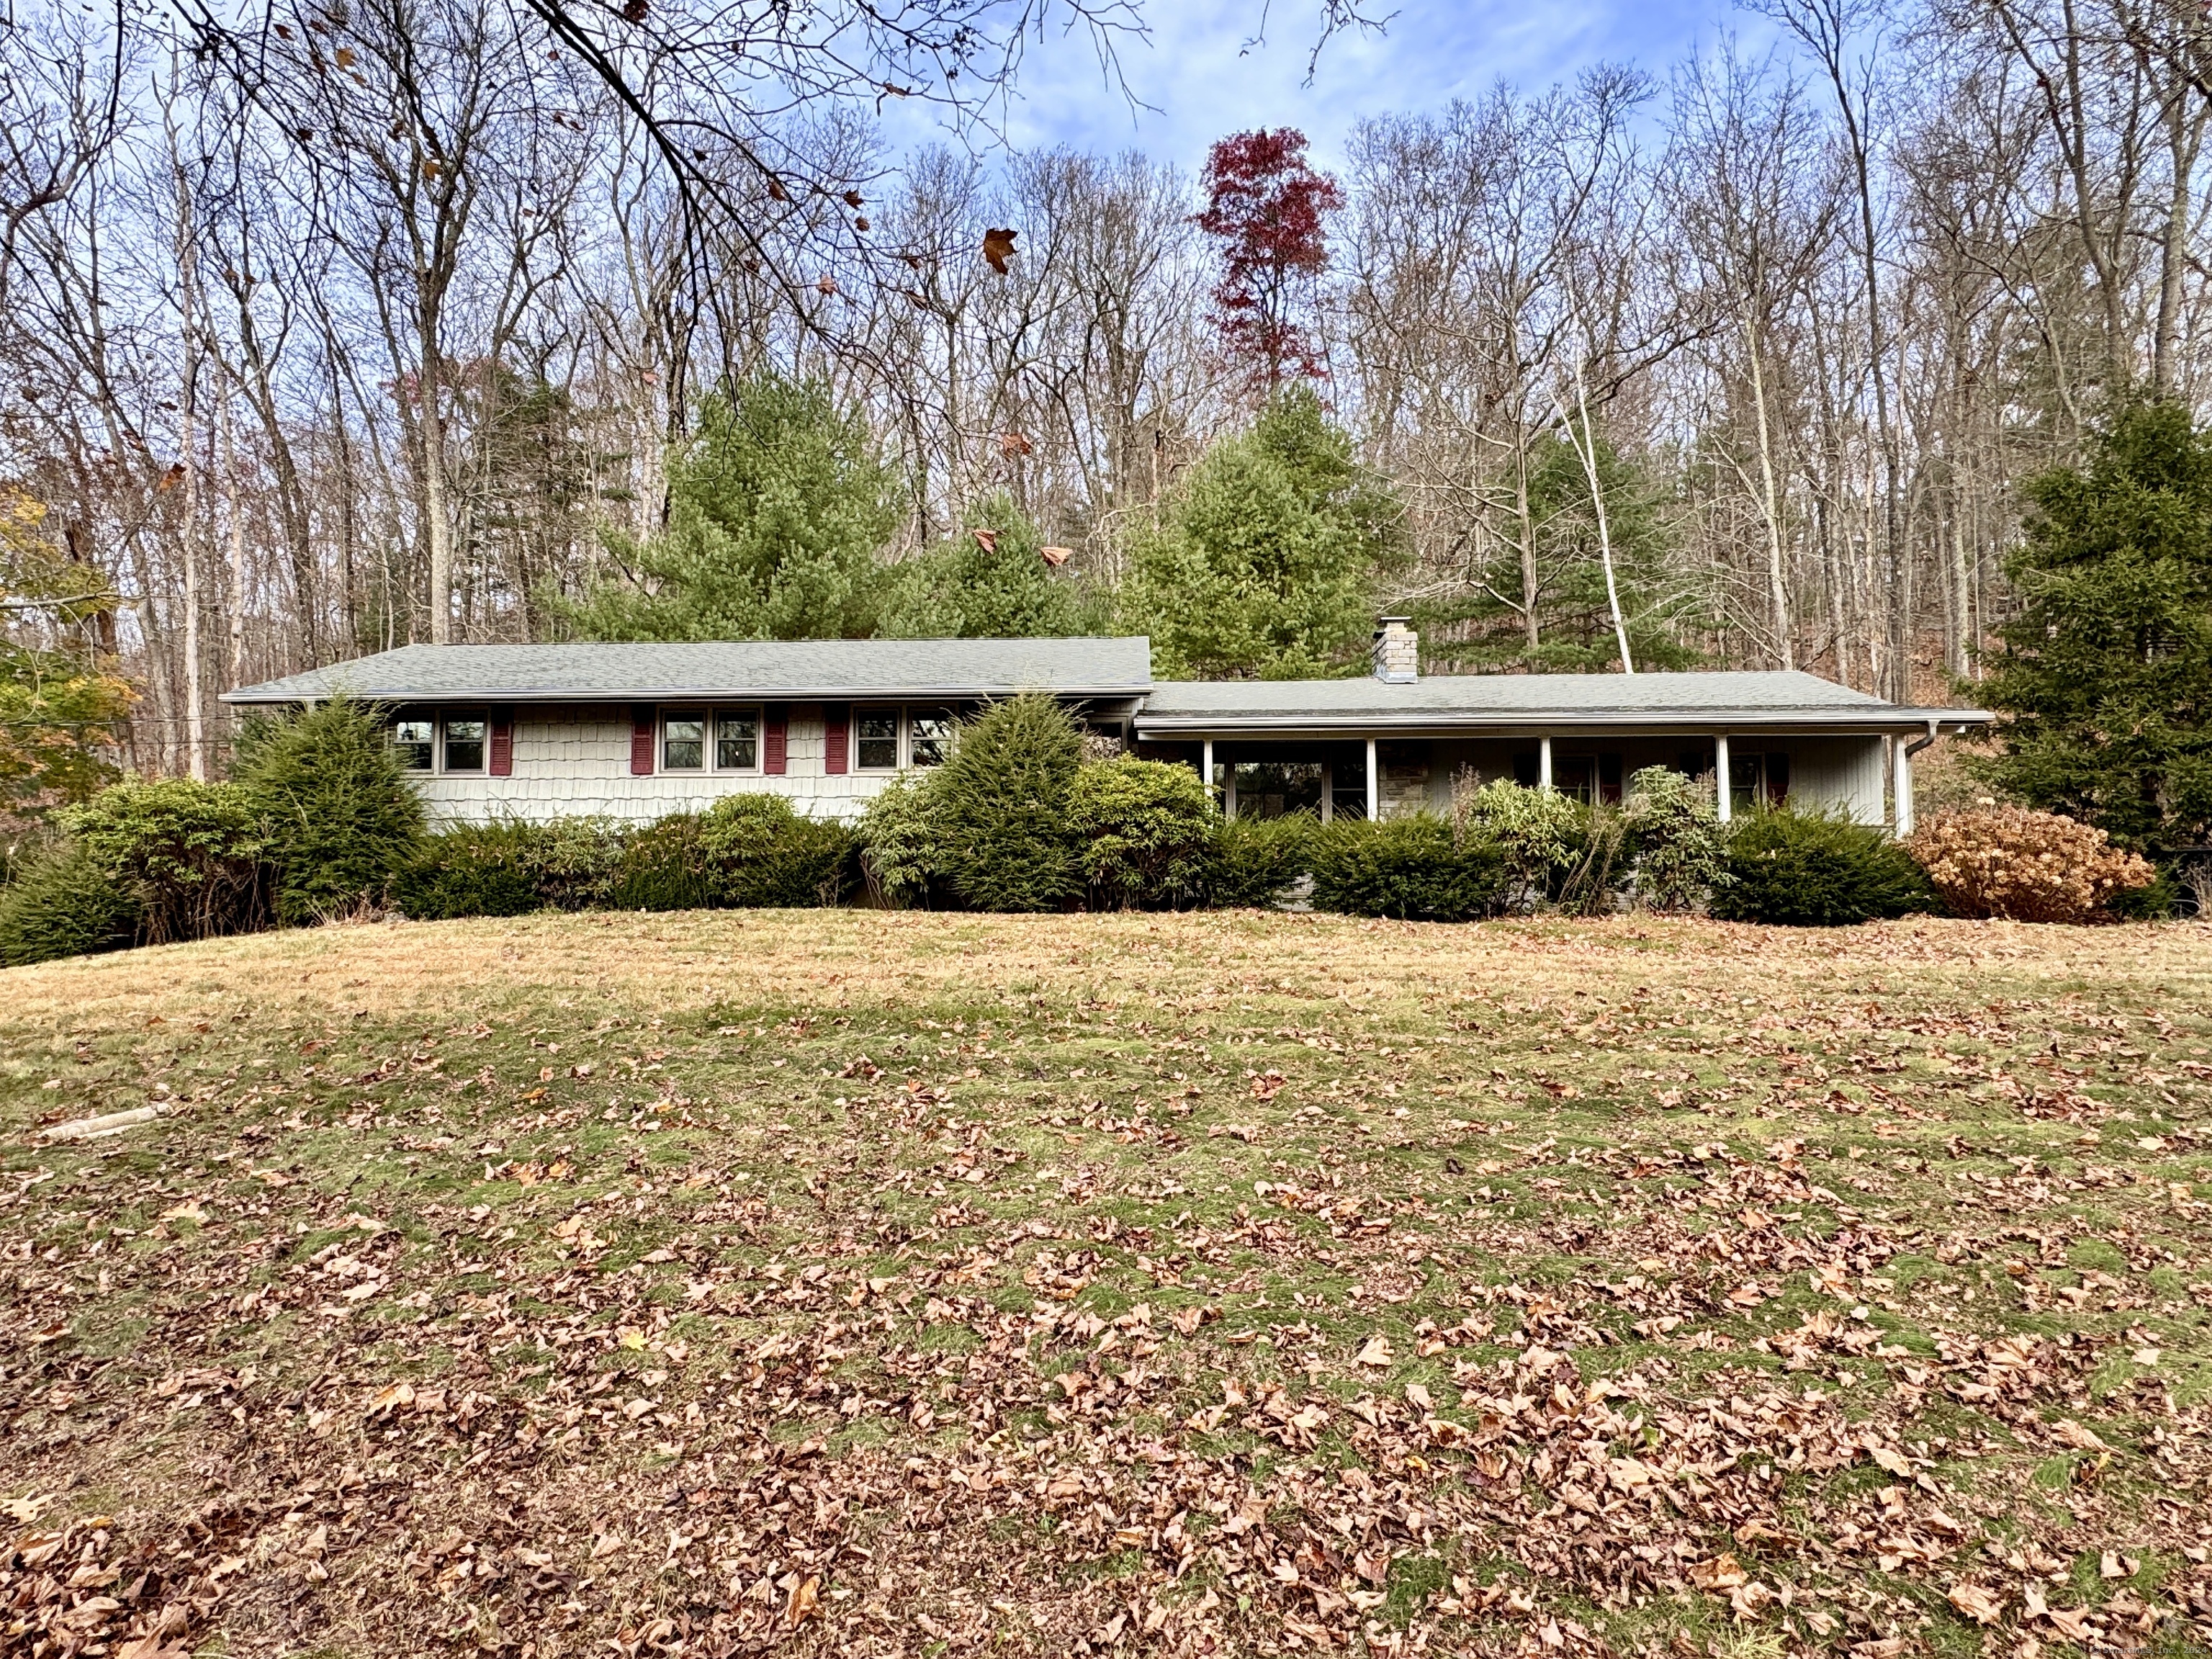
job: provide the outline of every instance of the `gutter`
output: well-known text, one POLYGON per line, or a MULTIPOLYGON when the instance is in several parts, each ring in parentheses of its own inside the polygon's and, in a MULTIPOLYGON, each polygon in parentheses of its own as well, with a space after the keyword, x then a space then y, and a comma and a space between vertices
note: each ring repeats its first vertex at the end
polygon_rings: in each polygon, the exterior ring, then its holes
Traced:
POLYGON ((486 688, 421 690, 369 689, 335 683, 318 689, 264 692, 254 686, 222 693, 217 701, 230 705, 290 705, 313 702, 342 695, 378 704, 473 704, 493 703, 592 704, 751 702, 860 702, 1012 696, 1035 690, 1058 696, 1142 701, 1150 686, 1047 686, 1000 685, 823 687, 700 687, 623 689, 486 688))

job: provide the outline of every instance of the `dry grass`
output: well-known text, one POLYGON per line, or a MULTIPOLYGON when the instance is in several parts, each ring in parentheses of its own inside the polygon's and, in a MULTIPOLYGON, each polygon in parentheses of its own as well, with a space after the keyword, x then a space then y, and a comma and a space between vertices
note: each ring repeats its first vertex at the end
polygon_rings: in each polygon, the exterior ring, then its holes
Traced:
POLYGON ((0 1588, 1 1649, 254 1653, 1105 1650, 1462 1650, 1978 1651, 2187 1644, 2212 1609, 2204 1554, 2212 927, 2063 929, 1927 921, 1802 934, 1655 920, 1443 928, 1275 915, 994 918, 851 912, 559 917, 264 935, 0 973, 0 1492, 21 1525, 0 1588), (37 1126, 155 1102, 169 1115, 115 1140, 45 1146, 37 1126))

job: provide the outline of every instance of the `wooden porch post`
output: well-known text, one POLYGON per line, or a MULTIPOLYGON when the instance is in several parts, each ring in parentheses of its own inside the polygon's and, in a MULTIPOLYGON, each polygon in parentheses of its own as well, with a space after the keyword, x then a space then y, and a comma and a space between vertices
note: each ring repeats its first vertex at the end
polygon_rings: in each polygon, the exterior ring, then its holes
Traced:
POLYGON ((1732 789, 1729 736, 1719 733, 1715 739, 1715 769, 1717 817, 1721 823, 1732 821, 1732 789))
POLYGON ((1549 793, 1553 787, 1553 760, 1552 738, 1547 735, 1540 738, 1539 761, 1539 788, 1549 793))
POLYGON ((1379 821, 1379 800, 1377 740, 1370 736, 1365 741, 1365 772, 1366 811, 1368 821, 1379 821))

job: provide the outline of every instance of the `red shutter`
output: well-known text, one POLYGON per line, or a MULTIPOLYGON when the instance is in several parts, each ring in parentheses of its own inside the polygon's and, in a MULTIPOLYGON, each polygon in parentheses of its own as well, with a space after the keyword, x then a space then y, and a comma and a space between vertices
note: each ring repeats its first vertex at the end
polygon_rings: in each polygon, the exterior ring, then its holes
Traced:
POLYGON ((511 776, 513 772, 514 716, 511 710, 495 711, 489 721, 487 774, 498 777, 511 776))
POLYGON ((629 770, 632 775, 649 776, 653 775, 656 727, 655 710, 650 706, 634 707, 629 770))
POLYGON ((763 712, 762 755, 763 773, 771 775, 783 775, 787 770, 787 713, 782 705, 769 705, 763 712))
POLYGON ((841 775, 848 773, 849 750, 849 705, 830 704, 824 707, 825 757, 824 770, 830 775, 841 775))

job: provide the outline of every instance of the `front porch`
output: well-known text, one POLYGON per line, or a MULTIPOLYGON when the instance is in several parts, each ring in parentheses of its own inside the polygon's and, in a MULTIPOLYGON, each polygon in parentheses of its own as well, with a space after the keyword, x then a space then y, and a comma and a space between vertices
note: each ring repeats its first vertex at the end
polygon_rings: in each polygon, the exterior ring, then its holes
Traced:
POLYGON ((1587 804, 1618 804, 1633 773, 1654 766, 1715 778, 1722 816, 1785 800, 1846 811, 1861 823, 1886 822, 1884 740, 1878 735, 1577 732, 1490 736, 1247 737, 1231 732, 1172 740, 1140 738, 1139 755, 1192 766, 1212 782, 1226 816, 1269 817, 1304 811, 1328 823, 1339 816, 1382 819, 1423 810, 1449 815, 1455 780, 1466 776, 1474 786, 1502 779, 1571 794, 1587 804))

